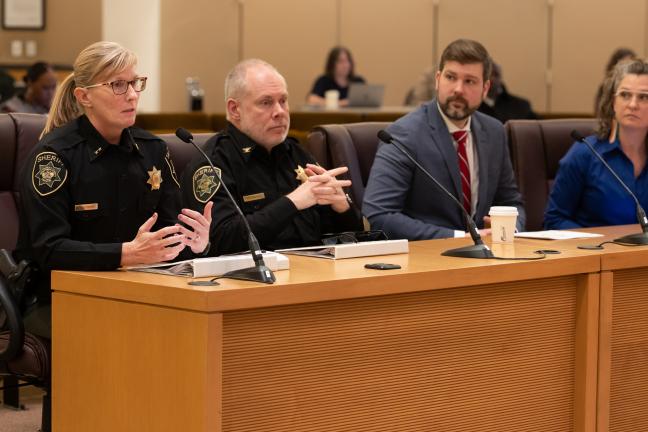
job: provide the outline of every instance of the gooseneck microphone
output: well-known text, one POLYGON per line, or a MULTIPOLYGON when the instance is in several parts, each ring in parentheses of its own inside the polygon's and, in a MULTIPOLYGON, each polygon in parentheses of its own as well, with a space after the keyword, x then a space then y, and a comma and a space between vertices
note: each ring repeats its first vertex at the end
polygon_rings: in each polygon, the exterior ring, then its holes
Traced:
POLYGON ((465 217, 468 229, 474 243, 474 245, 448 250, 441 254, 447 256, 470 258, 494 258, 494 256, 489 248, 483 242, 475 224, 470 215, 456 197, 450 192, 431 174, 421 165, 415 159, 404 147, 402 144, 395 139, 386 130, 380 130, 377 135, 380 140, 386 143, 391 144, 399 150, 403 154, 419 169, 446 195, 461 209, 465 217))
POLYGON ((274 283, 276 279, 274 274, 265 264, 258 241, 254 235, 245 216, 233 197, 222 178, 218 170, 217 171, 210 159, 200 147, 196 145, 193 139, 193 135, 187 130, 179 127, 176 131, 176 136, 184 142, 192 144, 202 155, 209 165, 219 181, 242 220, 248 235, 248 244, 255 266, 238 270, 228 272, 222 275, 221 278, 255 281, 270 284, 274 283))
POLYGON ((600 161, 618 182, 633 199, 635 201, 636 209, 636 216, 642 230, 642 233, 628 235, 615 239, 614 243, 629 245, 648 245, 648 219, 645 212, 636 196, 596 150, 578 131, 572 129, 571 136, 575 141, 584 143, 589 149, 600 161))

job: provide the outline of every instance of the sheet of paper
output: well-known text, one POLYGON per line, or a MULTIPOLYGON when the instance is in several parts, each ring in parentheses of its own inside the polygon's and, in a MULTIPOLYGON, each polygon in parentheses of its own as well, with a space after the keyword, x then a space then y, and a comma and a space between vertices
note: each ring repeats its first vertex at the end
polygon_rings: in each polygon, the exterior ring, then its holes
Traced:
POLYGON ((526 238, 538 239, 555 240, 563 240, 585 238, 592 238, 601 237, 604 235, 599 234, 575 231, 561 230, 548 230, 544 231, 526 232, 521 232, 515 233, 515 237, 526 238))

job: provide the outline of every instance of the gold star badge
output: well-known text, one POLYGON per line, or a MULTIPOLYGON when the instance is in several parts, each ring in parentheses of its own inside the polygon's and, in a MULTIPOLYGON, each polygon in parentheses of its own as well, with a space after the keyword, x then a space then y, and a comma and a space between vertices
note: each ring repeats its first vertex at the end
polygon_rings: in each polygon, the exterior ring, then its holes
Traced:
POLYGON ((299 180, 302 184, 308 181, 308 176, 305 171, 303 167, 300 165, 298 165, 298 168, 294 170, 296 174, 296 179, 299 180))
POLYGON ((157 167, 153 166, 152 170, 148 171, 149 177, 147 183, 151 185, 151 190, 156 190, 160 189, 160 186, 163 180, 162 179, 161 170, 156 169, 156 168, 157 167))

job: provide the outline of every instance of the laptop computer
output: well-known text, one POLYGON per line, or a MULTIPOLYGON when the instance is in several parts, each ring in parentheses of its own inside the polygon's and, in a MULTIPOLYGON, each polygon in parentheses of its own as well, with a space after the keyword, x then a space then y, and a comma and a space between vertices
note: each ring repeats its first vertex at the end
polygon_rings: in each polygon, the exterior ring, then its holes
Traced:
POLYGON ((378 107, 382 106, 384 91, 384 85, 376 84, 372 84, 352 83, 349 87, 348 95, 349 107, 378 107))

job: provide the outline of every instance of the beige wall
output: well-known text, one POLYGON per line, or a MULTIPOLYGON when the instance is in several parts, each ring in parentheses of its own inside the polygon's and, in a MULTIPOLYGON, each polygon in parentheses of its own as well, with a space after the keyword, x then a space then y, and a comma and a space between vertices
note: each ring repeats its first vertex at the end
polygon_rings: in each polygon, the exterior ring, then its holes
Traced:
POLYGON ((511 92, 529 98, 537 111, 569 112, 590 112, 596 87, 602 78, 604 66, 612 50, 619 46, 629 46, 643 55, 646 49, 648 11, 644 0, 619 0, 614 3, 604 0, 409 0, 248 0, 189 1, 190 5, 170 0, 162 0, 162 111, 177 111, 186 109, 186 95, 183 88, 184 76, 199 75, 207 92, 206 111, 223 111, 222 81, 227 70, 240 58, 261 57, 276 65, 288 79, 293 109, 302 103, 316 76, 322 72, 327 51, 335 44, 347 45, 354 54, 358 72, 369 81, 386 85, 385 105, 400 105, 407 91, 424 69, 436 63, 435 53, 439 55, 447 43, 458 37, 469 37, 482 41, 503 68, 505 82, 511 92))
MULTIPOLYGON (((648 45, 648 9, 644 0, 517 0, 263 0, 160 0, 160 34, 144 34, 140 37, 160 38, 160 106, 162 111, 186 111, 185 77, 198 76, 206 92, 205 111, 223 112, 223 81, 226 73, 240 58, 261 57, 276 65, 287 77, 293 110, 302 103, 316 76, 322 72, 327 51, 335 44, 347 45, 354 53, 358 72, 371 82, 386 84, 386 105, 401 105, 406 92, 424 69, 436 63, 436 57, 448 42, 458 37, 470 37, 482 41, 503 68, 505 81, 512 92, 529 98, 537 111, 569 112, 591 112, 596 87, 602 78, 604 66, 612 50, 619 46, 629 46, 645 56, 648 45)), ((0 31, 0 63, 29 63, 35 59, 9 57, 10 40, 36 40, 39 50, 38 57, 54 63, 71 64, 80 49, 101 38, 101 0, 47 0, 47 28, 44 32, 0 31)))
POLYGON ((41 59, 56 64, 71 65, 81 49, 93 42, 100 40, 102 35, 101 0, 46 0, 46 27, 44 31, 11 31, 0 29, 0 63, 19 64, 29 64, 41 59), (10 57, 10 41, 15 40, 32 40, 37 42, 38 54, 36 58, 23 57, 19 58, 10 57))

